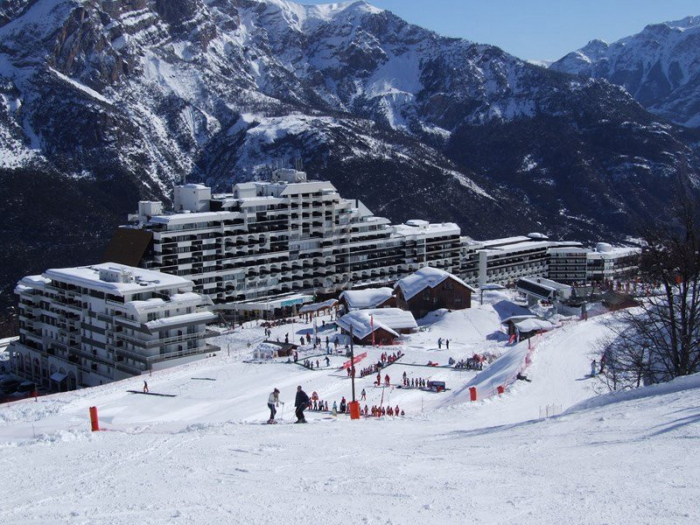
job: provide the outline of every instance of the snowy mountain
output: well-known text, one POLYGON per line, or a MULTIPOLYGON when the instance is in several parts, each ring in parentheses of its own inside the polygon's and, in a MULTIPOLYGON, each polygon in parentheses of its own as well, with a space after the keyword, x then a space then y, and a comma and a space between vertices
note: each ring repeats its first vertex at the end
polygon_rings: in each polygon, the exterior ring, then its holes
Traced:
POLYGON ((579 50, 569 54, 550 66, 554 70, 590 77, 601 78, 622 86, 637 100, 652 112, 679 124, 691 127, 700 127, 700 16, 691 16, 681 20, 646 26, 643 31, 610 44, 595 39, 579 50))
POLYGON ((0 257, 0 284, 7 293, 18 276, 53 266, 82 264, 97 260, 110 234, 140 198, 168 198, 175 180, 203 180, 221 190, 236 181, 265 175, 271 164, 301 158, 312 177, 330 179, 344 196, 361 198, 373 211, 397 221, 413 218, 459 222, 466 234, 483 237, 535 230, 582 239, 625 236, 650 215, 662 218, 679 185, 698 189, 700 134, 657 121, 621 89, 604 82, 574 77, 528 64, 494 47, 437 35, 360 1, 307 7, 283 0, 17 0, 0 7, 0 204, 3 208, 2 239, 7 248, 0 257))

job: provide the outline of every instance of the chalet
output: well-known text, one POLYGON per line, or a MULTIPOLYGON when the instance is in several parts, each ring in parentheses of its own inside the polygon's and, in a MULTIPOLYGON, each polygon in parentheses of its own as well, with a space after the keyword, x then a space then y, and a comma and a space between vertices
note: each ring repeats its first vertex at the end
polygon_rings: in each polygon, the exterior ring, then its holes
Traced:
POLYGON ((361 290, 351 290, 345 291, 340 295, 339 302, 344 307, 346 312, 365 309, 370 309, 392 307, 396 307, 396 299, 391 288, 385 286, 380 288, 373 288, 361 290))
POLYGON ((354 341, 358 344, 372 344, 374 335, 374 343, 383 345, 390 344, 402 334, 417 330, 417 323, 411 313, 397 308, 381 308, 377 309, 357 310, 349 313, 340 318, 336 323, 343 333, 348 334, 352 331, 354 341))
POLYGON ((397 306, 405 310, 409 310, 415 317, 420 318, 435 310, 443 308, 453 310, 471 308, 471 294, 476 291, 459 278, 445 271, 430 267, 424 267, 411 275, 398 281, 395 287, 397 306))

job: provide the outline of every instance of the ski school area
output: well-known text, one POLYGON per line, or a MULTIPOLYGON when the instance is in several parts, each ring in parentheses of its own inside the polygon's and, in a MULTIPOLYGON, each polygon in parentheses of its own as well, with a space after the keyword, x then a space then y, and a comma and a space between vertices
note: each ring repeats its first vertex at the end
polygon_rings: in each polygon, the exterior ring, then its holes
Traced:
POLYGON ((414 523, 418 521, 449 523, 559 523, 576 515, 579 523, 628 523, 633 522, 698 523, 698 507, 682 503, 700 487, 699 461, 688 457, 688 444, 698 440, 700 381, 693 377, 674 385, 606 395, 601 383, 589 375, 595 350, 617 314, 608 312, 588 319, 550 318, 553 329, 516 343, 508 333, 507 319, 527 314, 509 291, 493 291, 469 310, 434 312, 418 321, 419 331, 401 336, 399 344, 388 346, 355 345, 355 391, 362 417, 352 421, 346 405, 352 400, 352 381, 345 344, 330 315, 316 321, 271 325, 249 322, 216 339, 220 352, 200 361, 102 386, 8 403, 0 411, 0 466, 8 479, 0 513, 2 524, 79 523, 314 523, 324 511, 324 523, 414 523), (295 425, 294 401, 298 385, 313 399, 304 425, 295 425), (276 425, 269 425, 268 398, 275 388, 280 391, 276 425))

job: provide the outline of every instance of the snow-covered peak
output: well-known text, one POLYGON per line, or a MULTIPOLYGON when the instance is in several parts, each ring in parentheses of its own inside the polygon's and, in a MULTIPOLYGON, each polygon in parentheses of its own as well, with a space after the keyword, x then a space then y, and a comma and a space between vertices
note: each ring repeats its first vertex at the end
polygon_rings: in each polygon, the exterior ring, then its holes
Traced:
POLYGON ((700 16, 690 16, 680 20, 649 25, 640 32, 609 44, 595 39, 582 48, 567 55, 552 65, 551 69, 596 78, 604 78, 611 82, 622 86, 641 103, 649 109, 687 126, 700 126, 700 113, 696 102, 700 99, 700 16))
POLYGON ((314 5, 305 5, 287 0, 253 0, 267 7, 267 13, 280 15, 290 27, 299 31, 303 31, 320 23, 331 23, 340 19, 352 19, 370 14, 378 14, 384 11, 373 6, 362 0, 356 0, 345 2, 314 5))
MULTIPOLYGON (((679 29, 683 30, 690 29, 696 27, 700 27, 700 16, 688 16, 684 18, 679 20, 666 22, 658 25, 664 25, 674 29, 679 29)), ((647 27, 653 27, 652 25, 647 27)))

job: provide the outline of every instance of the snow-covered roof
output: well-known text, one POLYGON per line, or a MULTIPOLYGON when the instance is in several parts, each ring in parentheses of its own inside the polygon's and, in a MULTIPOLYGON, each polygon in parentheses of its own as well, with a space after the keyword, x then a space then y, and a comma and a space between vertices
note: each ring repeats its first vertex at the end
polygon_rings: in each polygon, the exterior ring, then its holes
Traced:
POLYGON ((527 319, 514 324, 518 331, 525 333, 534 331, 539 330, 550 330, 554 328, 554 325, 548 321, 543 320, 539 319, 527 319))
POLYGON ((203 212, 181 213, 176 213, 164 215, 159 215, 151 217, 149 223, 154 224, 185 224, 195 222, 223 221, 228 219, 240 217, 240 212, 222 211, 215 212, 203 212))
POLYGON ((578 247, 582 246, 580 242, 570 241, 563 241, 559 242, 555 241, 547 241, 529 240, 526 241, 513 243, 504 245, 494 246, 488 246, 487 244, 483 251, 492 254, 510 253, 538 249, 543 249, 559 247, 578 247))
POLYGON ((406 300, 409 300, 423 290, 428 287, 434 288, 447 279, 451 279, 475 293, 474 289, 459 278, 443 270, 431 267, 424 267, 407 277, 400 280, 396 283, 395 288, 400 287, 406 300))
POLYGON ((533 314, 523 314, 519 315, 513 315, 504 319, 501 320, 501 323, 504 324, 511 322, 516 323, 529 319, 537 318, 537 316, 533 314))
POLYGON ((194 285, 190 280, 170 274, 109 262, 89 266, 57 269, 50 269, 43 273, 44 278, 65 282, 93 289, 97 289, 117 295, 123 295, 127 293, 143 292, 153 288, 190 288, 194 285), (123 272, 131 276, 129 282, 112 282, 101 279, 100 270, 115 272, 123 272))
POLYGON ((352 290, 344 291, 340 296, 340 300, 344 299, 347 305, 350 310, 374 308, 385 302, 387 300, 393 295, 393 289, 385 287, 360 290, 352 290))
POLYGON ((461 235, 461 228, 456 223, 428 223, 425 221, 412 220, 405 224, 397 225, 394 227, 396 234, 404 236, 427 235, 435 235, 446 234, 461 235))
POLYGON ((300 314, 305 313, 314 312, 325 309, 335 306, 339 302, 335 299, 330 299, 323 302, 311 304, 306 305, 300 308, 299 312, 300 314))
POLYGON ((599 243, 595 251, 592 251, 587 254, 587 258, 591 260, 606 259, 613 259, 637 255, 641 255, 641 249, 633 247, 613 246, 607 245, 604 250, 600 250, 599 246, 604 243, 599 243))
POLYGON ((360 339, 364 338, 372 333, 372 326, 375 330, 382 328, 394 336, 398 336, 397 330, 413 330, 417 329, 417 324, 414 317, 410 312, 402 310, 398 308, 382 308, 374 309, 356 310, 345 315, 336 321, 339 327, 348 331, 352 328, 354 336, 360 339))
POLYGON ((207 311, 201 311, 203 312, 198 312, 162 318, 147 322, 146 327, 150 330, 156 330, 173 326, 195 323, 204 323, 213 321, 218 317, 213 312, 207 311))

